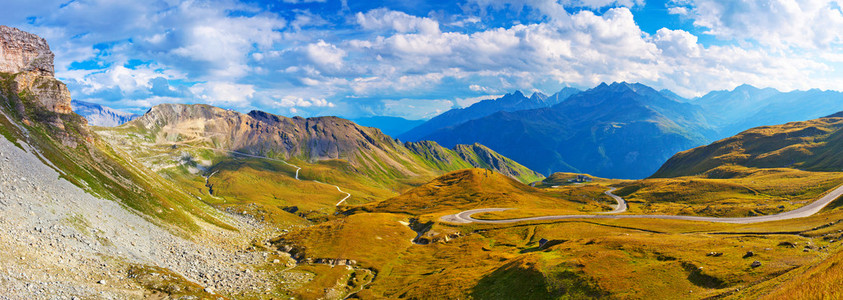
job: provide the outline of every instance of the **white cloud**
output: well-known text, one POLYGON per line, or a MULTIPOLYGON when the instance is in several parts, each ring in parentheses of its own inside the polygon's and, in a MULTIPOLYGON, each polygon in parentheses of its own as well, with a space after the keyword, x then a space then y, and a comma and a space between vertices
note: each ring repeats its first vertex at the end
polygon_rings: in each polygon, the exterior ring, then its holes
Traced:
POLYGON ((291 21, 289 25, 297 30, 301 30, 301 28, 311 26, 319 26, 329 24, 326 20, 319 16, 314 14, 307 10, 302 11, 297 11, 295 18, 291 21))
POLYGON ((356 21, 363 29, 370 30, 392 30, 403 33, 414 32, 425 34, 440 34, 439 23, 434 20, 427 18, 423 18, 409 15, 405 13, 382 8, 363 13, 356 13, 356 21))
POLYGON ((310 61, 315 64, 324 68, 338 69, 342 67, 343 63, 343 59, 346 55, 345 51, 320 39, 317 43, 313 43, 306 46, 305 49, 306 54, 310 61))
POLYGON ((702 47, 697 43, 698 39, 697 37, 683 30, 670 30, 666 28, 658 29, 657 34, 653 37, 653 41, 660 50, 664 56, 671 57, 680 57, 684 56, 691 57, 699 57, 702 49, 702 47))
POLYGON ((471 17, 462 17, 458 20, 450 23, 448 23, 448 25, 458 27, 463 27, 469 24, 474 24, 479 23, 482 21, 479 17, 473 16, 469 16, 471 17))
MULTIPOLYGON (((195 4, 194 2, 185 2, 178 6, 179 13, 163 17, 165 22, 178 23, 181 28, 175 28, 181 33, 173 33, 171 38, 180 44, 177 48, 170 50, 172 54, 199 63, 201 68, 211 76, 241 77, 250 72, 251 68, 247 63, 251 52, 272 47, 274 43, 282 40, 282 35, 277 30, 285 27, 286 21, 270 15, 259 15, 251 17, 230 17, 225 10, 215 6, 195 4), (169 20, 170 16, 180 20, 169 20)), ((202 79, 203 75, 195 74, 202 79)))
POLYGON ((216 105, 227 105, 240 107, 244 107, 250 105, 250 100, 255 94, 255 88, 253 85, 224 82, 207 82, 194 85, 188 89, 193 93, 197 99, 209 104, 216 105))
POLYGON ((824 49, 835 48, 839 50, 843 42, 843 13, 840 8, 842 3, 837 0, 785 0, 771 1, 749 0, 736 1, 732 0, 687 0, 670 9, 672 13, 685 13, 694 20, 694 24, 708 29, 707 33, 725 40, 755 40, 763 45, 781 48, 788 47, 824 49))
POLYGON ((335 105, 325 99, 315 98, 304 99, 304 98, 293 96, 284 96, 283 98, 277 99, 272 102, 272 105, 278 107, 283 107, 292 108, 290 112, 293 112, 295 107, 305 108, 310 107, 334 107, 335 105))
POLYGON ((670 6, 672 7, 668 7, 668 13, 670 14, 674 14, 682 16, 688 15, 689 14, 689 10, 685 7, 679 6, 670 6))
POLYGON ((450 100, 436 99, 400 99, 398 100, 385 100, 381 102, 383 106, 381 111, 377 112, 379 114, 403 117, 404 118, 413 120, 430 118, 450 109, 454 105, 450 100))
POLYGON ((469 89, 473 91, 487 91, 489 88, 475 84, 473 84, 469 86, 469 89))

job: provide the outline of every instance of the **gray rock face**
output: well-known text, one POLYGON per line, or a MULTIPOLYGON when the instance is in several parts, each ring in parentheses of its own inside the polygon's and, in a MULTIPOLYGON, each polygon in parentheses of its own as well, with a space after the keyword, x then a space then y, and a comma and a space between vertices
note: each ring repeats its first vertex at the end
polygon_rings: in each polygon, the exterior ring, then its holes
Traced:
POLYGON ((50 50, 49 46, 46 40, 36 35, 19 30, 20 29, 0 25, 0 72, 10 73, 33 72, 43 76, 54 76, 54 64, 53 66, 54 55, 50 50))

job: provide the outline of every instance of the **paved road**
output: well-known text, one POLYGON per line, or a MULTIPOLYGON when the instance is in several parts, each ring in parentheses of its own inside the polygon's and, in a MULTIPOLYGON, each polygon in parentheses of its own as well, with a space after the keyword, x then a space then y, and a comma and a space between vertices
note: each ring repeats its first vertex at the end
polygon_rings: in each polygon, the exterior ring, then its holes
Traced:
POLYGON ((614 199, 617 203, 616 207, 614 210, 607 212, 602 212, 600 213, 607 214, 616 214, 626 212, 628 207, 626 201, 622 198, 612 193, 612 192, 617 189, 613 187, 603 193, 607 195, 614 199))
MULTIPOLYGON (((692 216, 666 215, 612 215, 604 214, 582 215, 556 215, 514 219, 494 220, 485 220, 475 219, 471 217, 473 214, 508 210, 511 208, 487 208, 468 210, 452 215, 442 216, 440 220, 453 223, 478 223, 501 224, 531 221, 574 219, 666 219, 743 224, 774 221, 807 217, 813 215, 821 210, 834 200, 843 195, 843 185, 830 191, 824 196, 809 204, 794 210, 773 215, 747 217, 727 218, 692 216)), ((626 205, 624 200, 619 197, 613 196, 619 203, 623 202, 624 210, 626 205)), ((610 189, 606 194, 612 196, 610 189)), ((621 209, 619 206, 615 211, 621 209)))

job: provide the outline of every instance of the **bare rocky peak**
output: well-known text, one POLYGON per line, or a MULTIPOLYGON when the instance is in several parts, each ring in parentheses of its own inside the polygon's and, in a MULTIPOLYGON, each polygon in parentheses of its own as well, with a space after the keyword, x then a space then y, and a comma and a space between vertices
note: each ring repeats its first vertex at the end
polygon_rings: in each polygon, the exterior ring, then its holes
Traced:
POLYGON ((43 76, 54 76, 54 64, 53 66, 54 55, 51 51, 46 40, 36 35, 22 31, 16 28, 0 25, 0 72, 10 73, 33 72, 43 76))
POLYGON ((149 130, 157 130, 159 142, 187 141, 204 143, 218 147, 257 154, 275 153, 287 158, 298 157, 309 160, 338 159, 350 159, 361 149, 371 149, 389 147, 394 147, 394 141, 376 129, 359 126, 350 121, 336 117, 290 118, 259 111, 253 111, 246 114, 207 105, 163 104, 152 108, 141 117, 126 124, 131 125, 139 125, 149 130))

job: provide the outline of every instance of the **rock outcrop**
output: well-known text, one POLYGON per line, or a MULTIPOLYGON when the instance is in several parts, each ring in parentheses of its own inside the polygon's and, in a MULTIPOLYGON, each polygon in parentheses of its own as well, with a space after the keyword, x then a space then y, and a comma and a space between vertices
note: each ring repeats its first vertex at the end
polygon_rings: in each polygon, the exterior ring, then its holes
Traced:
POLYGON ((0 73, 8 74, 7 83, 8 90, 3 95, 27 121, 47 122, 59 128, 64 129, 62 122, 54 116, 49 116, 31 111, 27 113, 25 112, 37 107, 53 113, 66 115, 72 113, 70 93, 65 84, 55 78, 53 61, 54 57, 45 39, 18 29, 0 25, 0 73), (30 120, 26 117, 34 114, 43 117, 43 119, 30 120), (29 104, 35 104, 34 108, 29 104))
POLYGON ((61 114, 68 114, 72 113, 71 100, 71 95, 65 84, 51 76, 44 76, 34 72, 17 73, 14 79, 15 84, 13 87, 16 93, 21 94, 29 95, 34 102, 41 107, 49 111, 61 114))
POLYGON ((0 25, 0 72, 9 73, 32 72, 44 76, 54 76, 54 65, 53 67, 54 54, 52 53, 46 40, 36 35, 19 30, 20 29, 0 25))

